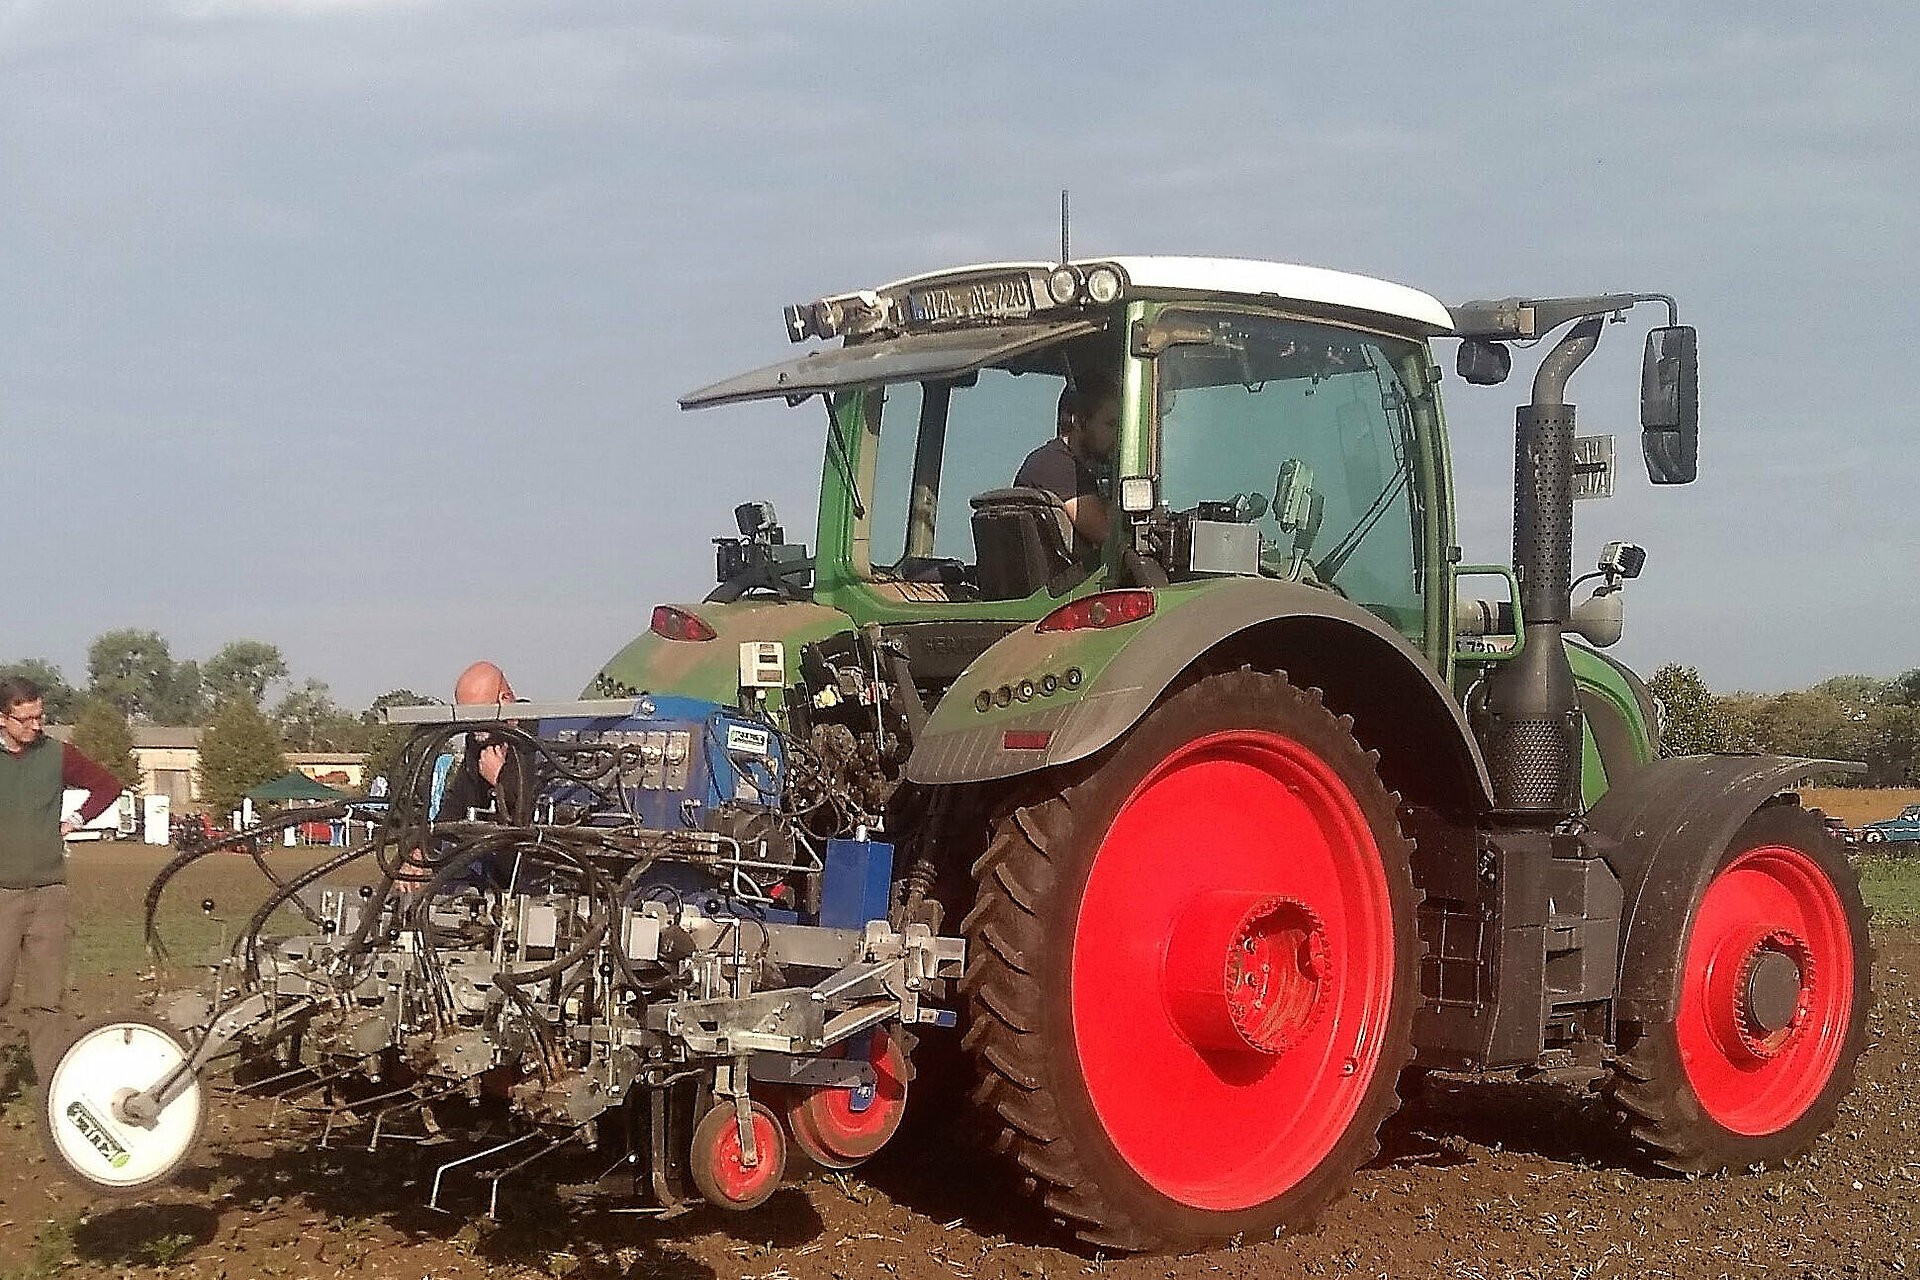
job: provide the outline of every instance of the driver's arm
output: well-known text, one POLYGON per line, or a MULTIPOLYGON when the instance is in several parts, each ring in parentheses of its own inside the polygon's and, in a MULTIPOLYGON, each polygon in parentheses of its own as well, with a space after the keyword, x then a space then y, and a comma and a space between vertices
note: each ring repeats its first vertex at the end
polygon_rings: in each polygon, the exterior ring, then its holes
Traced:
POLYGON ((1106 501, 1097 492, 1078 496, 1065 498, 1062 505, 1074 527, 1081 537, 1097 546, 1104 546, 1110 529, 1110 515, 1106 501))

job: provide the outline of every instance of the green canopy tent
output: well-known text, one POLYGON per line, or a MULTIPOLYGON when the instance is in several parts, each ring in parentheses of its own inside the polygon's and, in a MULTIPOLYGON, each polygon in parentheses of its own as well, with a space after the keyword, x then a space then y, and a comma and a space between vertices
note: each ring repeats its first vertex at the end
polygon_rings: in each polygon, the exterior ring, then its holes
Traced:
POLYGON ((260 785, 245 793, 248 799, 259 802, 304 801, 331 801, 346 798, 346 793, 320 783, 296 771, 260 785))

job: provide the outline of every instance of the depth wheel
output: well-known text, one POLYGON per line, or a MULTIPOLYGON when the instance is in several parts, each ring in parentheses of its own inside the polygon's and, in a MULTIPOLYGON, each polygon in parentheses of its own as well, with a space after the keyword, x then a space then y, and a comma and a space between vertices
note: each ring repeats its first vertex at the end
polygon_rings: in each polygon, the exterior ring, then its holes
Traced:
POLYGON ((151 1087, 188 1057, 187 1047, 174 1031, 147 1018, 111 1015, 85 1024, 69 1042, 47 1080, 38 1116, 41 1139, 55 1166, 68 1178, 92 1190, 112 1196, 137 1196, 168 1181, 196 1146, 206 1123, 200 1080, 193 1077, 156 1118, 144 1123, 131 1118, 122 1107, 127 1099, 151 1087))
POLYGON ((1043 1205, 1090 1244, 1125 1250, 1185 1249, 1306 1226, 1377 1150, 1376 1129, 1397 1108, 1396 1079, 1408 1061, 1418 957, 1409 851, 1374 760, 1312 690, 1244 669, 1205 678, 1163 702, 1087 779, 1055 798, 1008 814, 975 870, 979 895, 963 926, 968 942, 966 1047, 976 1062, 975 1100, 1043 1205))
POLYGON ((719 1208, 738 1211, 753 1209, 766 1201, 780 1185, 785 1171, 787 1146, 785 1137, 772 1111, 759 1101, 752 1104, 752 1130, 757 1159, 751 1165, 745 1159, 733 1104, 722 1100, 706 1113, 692 1134, 688 1161, 692 1178, 705 1200, 719 1208))
POLYGON ((1831 1125, 1864 1050, 1872 956, 1857 876, 1819 815, 1787 803, 1763 807, 1741 828, 1693 905, 1684 938, 1676 935, 1680 988, 1676 1017, 1669 1023, 1626 1026, 1610 1091, 1613 1103, 1660 1162, 1683 1171, 1710 1172, 1783 1161, 1803 1151, 1831 1125))
POLYGON ((878 1152, 896 1133, 904 1116, 912 1069, 897 1034, 881 1028, 868 1037, 865 1056, 876 1074, 872 1089, 810 1088, 792 1090, 784 1114, 795 1144, 816 1163, 827 1169, 852 1169, 878 1152))

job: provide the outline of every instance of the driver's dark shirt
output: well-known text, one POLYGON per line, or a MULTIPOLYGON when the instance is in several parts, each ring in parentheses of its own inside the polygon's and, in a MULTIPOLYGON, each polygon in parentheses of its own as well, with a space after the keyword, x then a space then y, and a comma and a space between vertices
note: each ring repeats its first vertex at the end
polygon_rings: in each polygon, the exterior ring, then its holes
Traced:
MULTIPOLYGON (((1063 501, 1079 498, 1101 499, 1098 476, 1072 453, 1063 437, 1057 436, 1030 453, 1019 469, 1013 482, 1015 487, 1033 488, 1052 493, 1063 501)), ((1088 559, 1100 549, 1088 540, 1075 528, 1072 551, 1076 559, 1088 559)))

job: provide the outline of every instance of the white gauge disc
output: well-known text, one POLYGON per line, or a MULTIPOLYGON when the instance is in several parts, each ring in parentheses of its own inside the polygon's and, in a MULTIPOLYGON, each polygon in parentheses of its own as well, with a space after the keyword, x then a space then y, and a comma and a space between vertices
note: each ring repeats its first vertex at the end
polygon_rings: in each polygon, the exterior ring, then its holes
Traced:
POLYGON ((83 1031, 62 1056, 47 1085, 42 1118, 51 1151, 73 1176, 105 1191, 128 1192, 164 1181, 178 1166, 200 1135, 203 1100, 199 1079, 191 1079, 150 1125, 130 1121, 118 1104, 156 1084, 187 1057, 183 1045, 166 1029, 140 1019, 120 1018, 99 1023, 83 1031))

